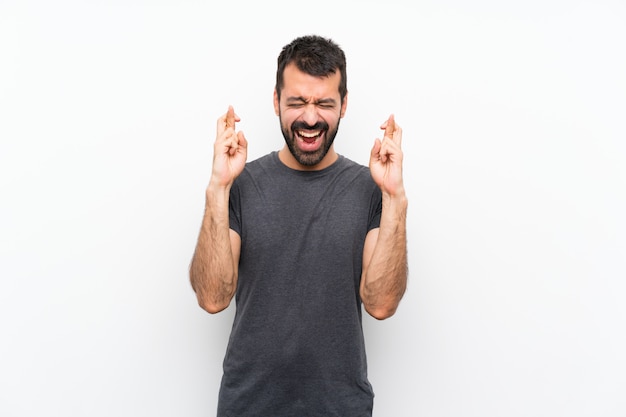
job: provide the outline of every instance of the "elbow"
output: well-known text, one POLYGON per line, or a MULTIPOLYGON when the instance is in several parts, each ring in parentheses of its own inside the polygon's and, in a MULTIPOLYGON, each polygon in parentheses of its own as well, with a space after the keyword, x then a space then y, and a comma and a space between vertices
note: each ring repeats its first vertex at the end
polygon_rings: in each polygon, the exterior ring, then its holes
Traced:
POLYGON ((393 316, 396 312, 405 291, 405 285, 387 294, 381 294, 368 290, 367 286, 363 286, 360 294, 363 306, 365 310, 369 315, 378 320, 385 320, 393 316))
POLYGON ((397 306, 396 305, 392 306, 365 306, 365 309, 369 315, 376 319, 380 321, 387 319, 393 316, 397 310, 397 306))
POLYGON ((220 312, 226 309, 230 305, 230 300, 223 302, 217 302, 206 299, 206 297, 201 297, 199 294, 197 298, 198 299, 198 303, 201 308, 207 312, 211 314, 215 314, 220 312))
POLYGON ((234 294, 233 292, 225 293, 220 296, 202 288, 193 288, 195 293, 198 304, 201 308, 210 314, 215 314, 220 312, 224 310, 229 307, 232 298, 234 294))
POLYGON ((202 309, 211 314, 215 314, 224 310, 229 306, 234 294, 234 286, 231 285, 227 286, 220 291, 212 290, 205 285, 202 284, 203 281, 199 279, 197 275, 193 275, 193 270, 190 274, 190 279, 191 285, 196 297, 198 304, 202 309))

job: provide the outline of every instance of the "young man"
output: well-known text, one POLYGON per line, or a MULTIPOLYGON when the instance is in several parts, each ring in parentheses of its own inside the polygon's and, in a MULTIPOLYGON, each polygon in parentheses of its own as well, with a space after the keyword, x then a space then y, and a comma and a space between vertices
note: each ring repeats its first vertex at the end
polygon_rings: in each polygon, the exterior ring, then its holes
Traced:
POLYGON ((404 293, 407 279, 406 226, 407 199, 403 188, 401 130, 391 115, 381 126, 385 137, 374 141, 368 169, 336 153, 332 145, 347 107, 346 59, 343 50, 331 40, 316 36, 303 36, 285 46, 279 56, 273 103, 285 141, 283 149, 247 163, 247 140, 234 124, 240 120, 231 106, 218 120, 211 179, 207 188, 205 214, 190 269, 191 283, 201 307, 212 314, 224 310, 236 296, 236 314, 225 358, 217 417, 310 417, 317 416, 360 417, 372 415, 373 393, 367 374, 361 307, 378 320, 393 315, 404 293))

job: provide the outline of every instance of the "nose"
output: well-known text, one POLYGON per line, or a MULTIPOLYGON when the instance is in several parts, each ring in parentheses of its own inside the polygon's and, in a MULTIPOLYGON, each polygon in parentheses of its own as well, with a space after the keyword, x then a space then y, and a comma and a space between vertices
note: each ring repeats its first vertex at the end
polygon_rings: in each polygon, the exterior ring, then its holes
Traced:
POLYGON ((309 104, 305 106, 303 115, 302 116, 302 120, 310 126, 312 126, 316 124, 318 120, 318 117, 315 105, 309 104))

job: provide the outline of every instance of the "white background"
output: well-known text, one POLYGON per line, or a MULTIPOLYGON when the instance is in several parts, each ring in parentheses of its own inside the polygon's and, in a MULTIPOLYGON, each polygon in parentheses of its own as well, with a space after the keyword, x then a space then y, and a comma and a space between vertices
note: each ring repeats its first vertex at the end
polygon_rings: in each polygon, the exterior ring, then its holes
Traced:
POLYGON ((276 58, 282 46, 301 34, 315 33, 333 38, 345 49, 348 60, 349 106, 336 141, 337 151, 364 164, 380 124, 393 112, 404 131, 405 175, 410 204, 408 220, 410 284, 396 316, 386 321, 364 320, 376 417, 626 416, 626 127, 626 5, 621 1, 309 1, 16 1, 0 0, 0 416, 214 416, 222 361, 234 308, 213 317, 198 308, 186 276, 201 219, 217 117, 234 104, 250 144, 250 160, 283 145, 272 103, 276 58))

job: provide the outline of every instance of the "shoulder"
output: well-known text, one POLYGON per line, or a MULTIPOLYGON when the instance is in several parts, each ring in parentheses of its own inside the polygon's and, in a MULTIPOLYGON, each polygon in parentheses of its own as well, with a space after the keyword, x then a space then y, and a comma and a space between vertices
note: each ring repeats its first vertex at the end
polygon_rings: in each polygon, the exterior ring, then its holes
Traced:
POLYGON ((368 168, 361 164, 345 156, 340 154, 336 162, 339 166, 346 168, 357 169, 366 169, 368 168))
POLYGON ((356 181, 365 185, 377 187, 376 186, 371 176, 369 167, 366 166, 352 160, 344 156, 340 155, 337 163, 337 171, 345 178, 350 181, 356 181))
POLYGON ((255 171, 272 169, 273 166, 275 168, 277 159, 278 159, 277 152, 271 152, 252 161, 246 162, 245 170, 255 172, 255 171))
POLYGON ((235 185, 239 185, 243 183, 248 183, 257 179, 269 176, 276 171, 276 162, 277 156, 275 151, 248 162, 247 162, 242 173, 235 180, 235 185))

